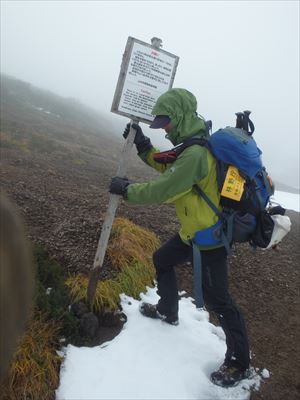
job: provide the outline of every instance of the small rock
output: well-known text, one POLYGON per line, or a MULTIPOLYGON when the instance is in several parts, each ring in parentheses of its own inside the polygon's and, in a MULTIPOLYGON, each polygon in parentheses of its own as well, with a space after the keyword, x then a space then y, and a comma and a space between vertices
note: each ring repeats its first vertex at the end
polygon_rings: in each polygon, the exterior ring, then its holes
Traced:
POLYGON ((90 338, 94 338, 99 328, 99 324, 98 319, 92 312, 90 312, 83 315, 80 320, 80 328, 83 336, 86 336, 90 338))
POLYGON ((89 309, 87 305, 87 304, 82 301, 77 302, 79 303, 75 303, 71 305, 71 310, 77 318, 80 318, 85 314, 89 313, 89 309))
POLYGON ((118 311, 116 312, 105 312, 101 314, 98 315, 100 325, 102 326, 111 327, 122 327, 125 322, 127 321, 127 316, 123 313, 118 311))

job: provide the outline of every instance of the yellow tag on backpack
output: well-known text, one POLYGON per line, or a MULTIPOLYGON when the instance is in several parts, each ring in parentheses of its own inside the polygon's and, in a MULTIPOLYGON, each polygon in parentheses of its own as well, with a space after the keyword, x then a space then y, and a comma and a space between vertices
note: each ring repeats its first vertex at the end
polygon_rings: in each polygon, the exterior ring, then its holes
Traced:
POLYGON ((244 187, 245 179, 241 177, 237 168, 233 166, 229 166, 227 171, 225 180, 222 188, 221 195, 222 196, 236 201, 240 201, 243 193, 244 191, 244 187))

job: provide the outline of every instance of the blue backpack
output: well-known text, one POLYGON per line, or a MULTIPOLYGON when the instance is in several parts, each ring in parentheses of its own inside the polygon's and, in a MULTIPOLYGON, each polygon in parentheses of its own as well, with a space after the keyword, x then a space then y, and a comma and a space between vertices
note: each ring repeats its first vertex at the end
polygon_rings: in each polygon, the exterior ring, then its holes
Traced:
MULTIPOLYGON (((267 247, 272 234, 273 226, 270 218, 266 217, 266 210, 271 197, 274 193, 274 186, 262 162, 261 156, 262 152, 258 147, 252 135, 254 131, 254 125, 249 118, 250 112, 246 111, 242 113, 237 113, 236 127, 228 127, 221 129, 210 135, 208 139, 194 137, 189 139, 174 149, 177 157, 186 148, 195 144, 207 147, 217 160, 217 178, 222 212, 214 205, 198 185, 194 185, 194 189, 207 203, 219 217, 217 224, 196 233, 194 240, 197 245, 204 248, 214 247, 223 242, 229 254, 232 242, 248 242, 254 247, 267 247), (264 221, 263 227, 257 222, 264 221), (261 235, 266 236, 264 241, 261 235)), ((211 122, 207 121, 207 127, 211 129, 211 122)))

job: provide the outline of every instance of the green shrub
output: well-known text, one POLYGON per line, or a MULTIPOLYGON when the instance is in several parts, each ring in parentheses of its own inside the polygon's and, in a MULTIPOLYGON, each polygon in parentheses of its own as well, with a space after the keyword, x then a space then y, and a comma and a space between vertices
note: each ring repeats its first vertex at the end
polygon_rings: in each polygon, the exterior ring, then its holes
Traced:
POLYGON ((37 309, 47 314, 48 320, 55 320, 61 327, 59 331, 59 336, 65 338, 66 342, 76 344, 81 343, 82 339, 79 332, 79 323, 76 317, 69 311, 70 299, 68 289, 65 284, 66 277, 61 266, 55 261, 50 259, 46 251, 40 246, 36 246, 35 249, 34 254, 36 265, 36 281, 35 304, 37 309))

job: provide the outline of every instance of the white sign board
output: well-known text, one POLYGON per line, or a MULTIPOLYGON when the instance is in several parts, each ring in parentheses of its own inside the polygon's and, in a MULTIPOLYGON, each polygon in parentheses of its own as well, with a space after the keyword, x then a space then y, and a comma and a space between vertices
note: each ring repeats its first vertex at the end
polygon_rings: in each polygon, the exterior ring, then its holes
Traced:
POLYGON ((132 119, 149 123, 153 121, 154 117, 151 113, 154 105, 160 95, 172 88, 173 83, 179 58, 174 55, 133 38, 129 36, 124 55, 118 82, 111 110, 113 112, 128 117, 132 119))

